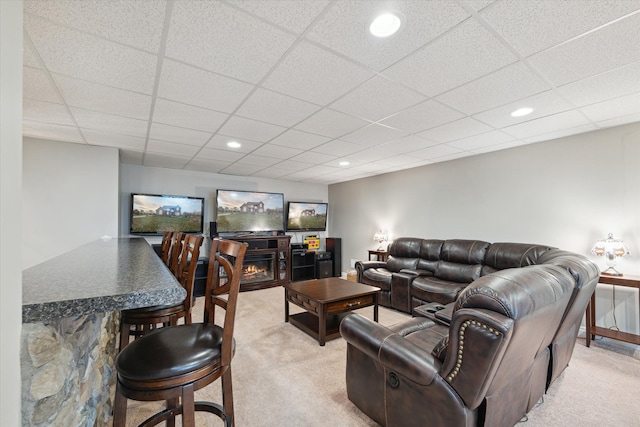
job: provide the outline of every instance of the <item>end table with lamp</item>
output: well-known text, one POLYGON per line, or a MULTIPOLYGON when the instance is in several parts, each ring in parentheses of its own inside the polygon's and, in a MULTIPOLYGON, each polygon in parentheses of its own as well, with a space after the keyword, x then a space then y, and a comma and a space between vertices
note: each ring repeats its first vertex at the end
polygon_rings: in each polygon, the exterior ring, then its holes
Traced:
POLYGON ((387 248, 382 244, 388 241, 388 237, 387 233, 380 230, 374 234, 373 239, 376 242, 378 242, 378 248, 374 250, 369 250, 368 252, 369 254, 367 259, 372 260, 372 255, 375 255, 377 261, 386 261, 388 253, 387 252, 387 248))
MULTIPOLYGON (((615 301, 615 286, 621 286, 634 288, 638 289, 639 295, 638 301, 640 309, 640 276, 636 276, 628 275, 624 276, 614 268, 616 263, 616 258, 628 255, 629 251, 623 241, 618 239, 614 239, 612 234, 609 232, 607 239, 600 240, 595 243, 591 252, 596 255, 601 256, 606 256, 608 268, 602 272, 599 281, 602 284, 608 284, 613 286, 613 297, 615 301)), ((633 334, 605 327, 596 326, 596 296, 594 292, 587 307, 585 323, 586 323, 586 346, 589 347, 592 339, 599 336, 640 345, 640 335, 633 334)))

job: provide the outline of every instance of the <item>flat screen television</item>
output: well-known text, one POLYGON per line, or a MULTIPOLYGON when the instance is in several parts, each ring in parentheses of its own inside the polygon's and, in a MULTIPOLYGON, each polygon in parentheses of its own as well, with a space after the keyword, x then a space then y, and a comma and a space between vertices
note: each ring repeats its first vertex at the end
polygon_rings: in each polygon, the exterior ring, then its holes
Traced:
POLYGON ((217 190, 216 197, 216 220, 218 233, 255 233, 279 231, 284 230, 284 195, 280 193, 258 192, 226 190, 217 190))
POLYGON ((141 234, 156 235, 161 234, 165 231, 171 231, 189 233, 202 233, 204 220, 204 198, 198 197, 167 195, 139 194, 131 193, 130 223, 130 234, 141 234))
POLYGON ((327 213, 328 203, 322 203, 292 202, 288 202, 287 217, 287 231, 326 231, 327 221, 327 213))

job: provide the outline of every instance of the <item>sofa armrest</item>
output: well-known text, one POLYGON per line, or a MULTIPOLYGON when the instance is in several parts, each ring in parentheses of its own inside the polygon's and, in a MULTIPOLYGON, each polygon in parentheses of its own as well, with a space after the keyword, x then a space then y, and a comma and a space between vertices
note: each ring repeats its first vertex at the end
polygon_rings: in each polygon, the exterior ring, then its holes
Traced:
POLYGON ((409 269, 401 269, 400 272, 409 275, 416 276, 414 277, 423 276, 433 276, 433 272, 432 272, 428 270, 416 269, 417 270, 409 269))
POLYGON ((362 284, 362 276, 364 272, 368 269, 373 268, 381 268, 386 267, 386 262, 380 261, 356 261, 355 266, 357 273, 357 281, 362 284))
MULTIPOLYGON (((354 346, 367 355, 382 364, 385 368, 396 372, 414 382, 423 385, 430 385, 438 373, 441 364, 428 352, 388 328, 357 314, 350 314, 341 322, 340 329, 341 335, 349 344, 354 346)), ((425 324, 426 328, 430 324, 425 324)))

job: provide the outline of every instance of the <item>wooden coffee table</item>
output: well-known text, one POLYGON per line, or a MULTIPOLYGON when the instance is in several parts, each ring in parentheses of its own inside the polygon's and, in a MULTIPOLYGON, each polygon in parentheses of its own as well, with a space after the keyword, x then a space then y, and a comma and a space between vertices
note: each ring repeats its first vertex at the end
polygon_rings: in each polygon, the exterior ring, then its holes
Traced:
POLYGON ((285 322, 289 322, 318 340, 320 346, 324 346, 326 341, 340 336, 339 327, 341 321, 348 312, 365 307, 373 306, 374 314, 374 321, 378 322, 378 296, 379 288, 338 278, 329 278, 295 282, 283 285, 285 292, 285 322), (304 309, 305 312, 292 315, 289 314, 289 303, 292 303, 304 309))

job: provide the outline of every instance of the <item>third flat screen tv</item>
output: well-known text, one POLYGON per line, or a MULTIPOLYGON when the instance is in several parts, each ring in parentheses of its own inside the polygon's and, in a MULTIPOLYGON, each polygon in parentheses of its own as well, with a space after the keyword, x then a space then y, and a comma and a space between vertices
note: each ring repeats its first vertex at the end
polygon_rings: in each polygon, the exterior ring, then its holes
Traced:
POLYGON ((289 202, 287 212, 287 231, 326 231, 327 219, 327 212, 328 204, 326 203, 289 202))
POLYGON ((257 192, 225 190, 217 190, 216 199, 216 211, 217 233, 255 233, 280 231, 284 230, 284 195, 280 193, 257 192))

